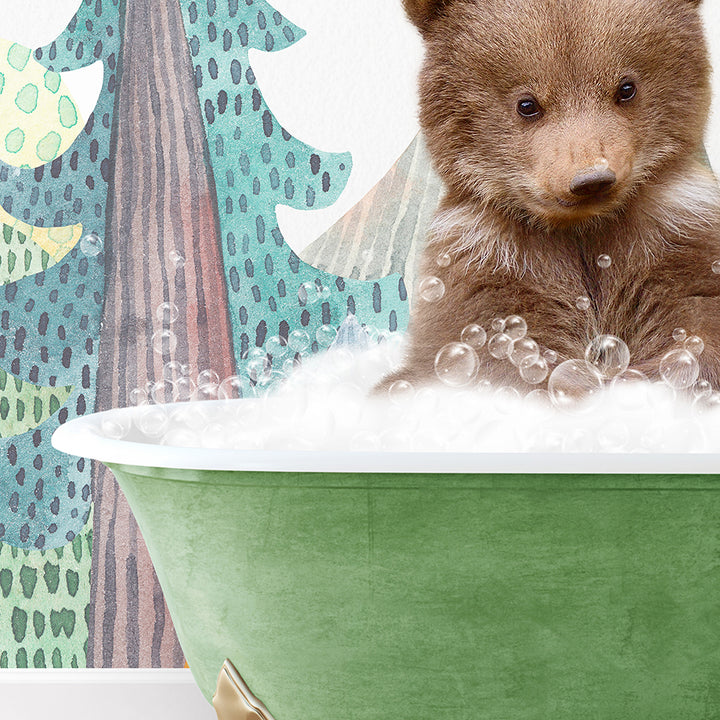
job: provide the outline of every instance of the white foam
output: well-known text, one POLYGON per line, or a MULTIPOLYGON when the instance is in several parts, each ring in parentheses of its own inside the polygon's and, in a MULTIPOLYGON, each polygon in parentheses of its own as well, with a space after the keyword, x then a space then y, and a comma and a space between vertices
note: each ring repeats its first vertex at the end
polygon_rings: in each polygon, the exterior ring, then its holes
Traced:
POLYGON ((478 388, 455 390, 437 383, 394 396, 371 396, 372 387, 401 360, 400 343, 391 341, 362 350, 335 348, 307 361, 271 393, 263 397, 217 403, 179 403, 173 406, 149 406, 146 418, 141 407, 133 427, 107 430, 136 441, 177 446, 263 450, 395 451, 509 453, 519 452, 622 453, 677 453, 714 451, 711 443, 720 427, 720 411, 699 412, 686 397, 681 397, 663 384, 633 383, 603 390, 590 404, 575 405, 570 412, 558 410, 546 402, 524 398, 511 389, 478 388))

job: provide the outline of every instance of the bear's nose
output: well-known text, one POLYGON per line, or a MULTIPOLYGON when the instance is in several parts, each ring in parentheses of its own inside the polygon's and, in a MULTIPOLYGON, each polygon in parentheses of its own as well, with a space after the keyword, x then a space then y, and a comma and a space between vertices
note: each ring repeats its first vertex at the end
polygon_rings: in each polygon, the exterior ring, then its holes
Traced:
POLYGON ((570 190, 572 194, 579 196, 588 196, 595 195, 607 190, 615 184, 616 180, 616 176, 614 172, 607 168, 602 168, 594 167, 579 172, 572 180, 570 184, 570 190))

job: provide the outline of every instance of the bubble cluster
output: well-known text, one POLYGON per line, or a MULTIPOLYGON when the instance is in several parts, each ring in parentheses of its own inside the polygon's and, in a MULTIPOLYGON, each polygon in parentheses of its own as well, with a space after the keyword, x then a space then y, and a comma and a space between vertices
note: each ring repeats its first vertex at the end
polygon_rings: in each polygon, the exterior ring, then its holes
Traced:
MULTIPOLYGON (((696 380, 685 400, 664 382, 651 383, 640 371, 628 369, 608 379, 582 357, 560 363, 549 376, 548 390, 536 387, 549 373, 544 355, 530 355, 517 368, 527 383, 527 393, 510 386, 495 387, 479 378, 475 350, 465 343, 448 343, 438 354, 438 367, 442 382, 418 386, 405 377, 392 382, 384 394, 367 398, 371 388, 397 368, 403 353, 393 338, 360 350, 338 345, 308 361, 297 364, 270 395, 262 395, 245 373, 220 380, 211 370, 177 378, 178 366, 172 368, 173 381, 163 380, 162 391, 167 394, 167 382, 176 390, 179 380, 199 381, 193 398, 217 401, 152 405, 152 398, 135 409, 136 416, 108 414, 100 429, 107 437, 174 446, 279 450, 386 450, 476 452, 567 452, 612 453, 701 451, 714 422, 720 422, 720 395, 705 380, 696 380)), ((251 362, 262 363, 262 347, 252 353, 251 362)))

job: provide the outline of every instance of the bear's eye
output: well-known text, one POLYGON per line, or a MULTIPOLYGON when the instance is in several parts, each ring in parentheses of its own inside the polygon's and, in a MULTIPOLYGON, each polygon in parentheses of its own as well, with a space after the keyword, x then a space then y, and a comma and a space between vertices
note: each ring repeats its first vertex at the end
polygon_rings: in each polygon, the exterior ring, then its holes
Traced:
POLYGON ((620 85, 616 93, 616 100, 621 103, 630 101, 635 97, 637 90, 635 83, 626 79, 620 85))
POLYGON ((541 114, 542 110, 536 99, 532 97, 524 97, 519 100, 517 104, 517 111, 522 117, 529 118, 536 118, 541 114))

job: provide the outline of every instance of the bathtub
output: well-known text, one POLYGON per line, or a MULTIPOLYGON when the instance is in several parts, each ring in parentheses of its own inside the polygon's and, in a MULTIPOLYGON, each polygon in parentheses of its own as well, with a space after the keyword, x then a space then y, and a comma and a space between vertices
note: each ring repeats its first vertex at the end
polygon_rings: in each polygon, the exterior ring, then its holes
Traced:
POLYGON ((102 461, 113 470, 135 514, 152 557, 184 651, 198 685, 223 720, 242 718, 286 720, 417 720, 433 717, 504 720, 689 720, 720 717, 720 455, 622 455, 279 452, 184 449, 102 437, 102 419, 127 419, 137 408, 83 417, 59 428, 52 439, 57 449, 102 461))

